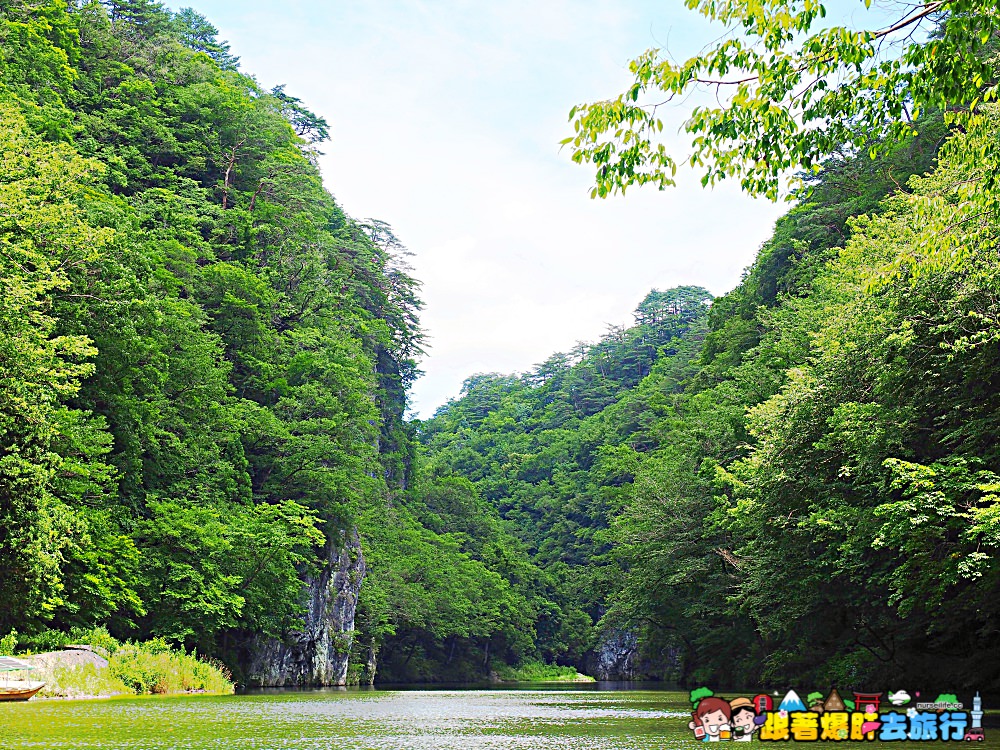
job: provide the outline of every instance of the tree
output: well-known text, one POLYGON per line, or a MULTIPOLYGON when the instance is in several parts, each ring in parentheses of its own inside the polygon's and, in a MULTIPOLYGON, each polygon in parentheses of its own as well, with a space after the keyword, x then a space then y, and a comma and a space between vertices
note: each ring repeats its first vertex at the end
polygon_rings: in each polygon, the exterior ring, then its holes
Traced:
POLYGON ((985 193, 986 175, 998 167, 986 145, 996 140, 1000 118, 992 105, 974 128, 951 138, 933 175, 909 181, 914 193, 892 196, 883 215, 857 219, 853 236, 838 257, 820 271, 810 297, 792 301, 786 323, 805 321, 813 333, 809 359, 793 369, 779 392, 751 410, 749 422, 756 445, 747 458, 732 465, 730 503, 714 519, 732 535, 733 555, 739 567, 738 599, 774 652, 773 669, 784 674, 821 669, 824 674, 883 676, 934 674, 949 685, 995 680, 1000 665, 983 646, 997 623, 997 493, 1000 458, 995 439, 1000 388, 995 375, 1000 337, 996 240, 1000 232, 995 204, 985 193), (942 653, 969 655, 943 660, 942 653))
POLYGON ((292 125, 297 135, 313 144, 329 140, 329 125, 323 117, 317 115, 306 108, 300 99, 285 93, 285 84, 273 88, 270 93, 279 103, 281 112, 292 125))
POLYGON ((0 18, 0 67, 3 71, 2 83, 5 94, 15 96, 31 128, 53 139, 67 139, 71 130, 72 115, 64 104, 75 77, 73 66, 79 55, 79 33, 63 2, 52 0, 45 4, 12 3, 0 5, 5 12, 0 18))
POLYGON ((208 55, 224 70, 237 70, 239 63, 239 58, 231 54, 228 42, 218 40, 218 29, 208 21, 206 17, 191 8, 183 8, 174 15, 173 20, 178 30, 181 41, 184 45, 196 52, 202 52, 208 55))
POLYGON ((686 0, 686 6, 727 27, 726 37, 706 53, 677 64, 653 48, 630 63, 634 84, 615 99, 577 106, 569 112, 577 133, 562 142, 572 147, 572 160, 596 166, 596 183, 591 195, 604 197, 633 185, 652 184, 662 189, 673 184, 677 166, 685 162, 702 171, 702 183, 706 185, 736 177, 746 191, 776 199, 783 174, 790 170, 818 170, 823 159, 844 146, 864 151, 913 136, 919 114, 936 108, 956 119, 996 96, 997 80, 991 57, 1000 19, 993 0, 936 0, 910 8, 895 22, 878 29, 856 31, 843 27, 816 29, 827 12, 819 0, 686 0), (717 105, 697 105, 680 128, 691 137, 691 151, 683 158, 672 155, 660 137, 664 123, 658 114, 667 103, 700 90, 716 96, 717 105))
POLYGON ((107 15, 117 33, 126 36, 134 36, 143 37, 148 39, 165 32, 169 32, 171 25, 171 14, 162 3, 152 0, 101 0, 107 11, 107 15))
POLYGON ((316 561, 315 549, 323 546, 324 537, 317 527, 317 516, 295 503, 288 501, 279 504, 198 506, 184 503, 162 502, 150 504, 149 518, 140 522, 135 535, 144 552, 141 564, 142 592, 150 610, 141 622, 148 633, 199 648, 211 650, 213 638, 225 629, 238 629, 262 635, 280 636, 287 628, 294 627, 299 613, 302 587, 299 572, 315 572, 316 561))
MULTIPOLYGON (((92 359, 96 352, 87 336, 59 335, 52 311, 53 298, 69 289, 72 269, 91 267, 112 235, 88 225, 77 203, 96 179, 101 167, 64 146, 46 145, 29 131, 25 120, 9 102, 0 102, 0 145, 6 157, 0 170, 0 201, 5 207, 0 225, 0 282, 4 291, 0 298, 0 565, 7 572, 0 581, 0 630, 5 631, 15 624, 34 628, 52 619, 55 609, 64 603, 62 568, 73 547, 84 557, 86 526, 58 495, 84 496, 86 488, 74 493, 70 480, 93 474, 97 496, 108 478, 105 465, 65 462, 56 450, 57 444, 90 444, 83 452, 101 454, 90 414, 61 406, 79 391, 81 380, 93 373, 92 359)), ((86 570, 94 586, 105 586, 107 579, 97 567, 86 570)))

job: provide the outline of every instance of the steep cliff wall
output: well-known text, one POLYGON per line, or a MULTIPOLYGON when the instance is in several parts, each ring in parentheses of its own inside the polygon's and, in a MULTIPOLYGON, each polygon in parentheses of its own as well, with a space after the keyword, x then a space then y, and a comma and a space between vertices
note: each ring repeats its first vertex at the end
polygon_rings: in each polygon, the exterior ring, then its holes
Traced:
POLYGON ((265 687, 345 685, 358 596, 367 569, 356 529, 344 535, 339 546, 331 548, 327 564, 317 578, 306 578, 306 610, 303 629, 286 635, 283 640, 262 639, 252 645, 246 671, 249 685, 265 687))
POLYGON ((637 649, 638 643, 634 633, 627 631, 619 631, 615 630, 604 634, 597 646, 587 660, 587 673, 599 680, 608 680, 615 681, 636 679, 636 663, 638 659, 637 649))
POLYGON ((675 679, 680 675, 681 663, 681 652, 675 648, 665 648, 653 653, 647 652, 640 643, 635 632, 627 630, 611 629, 603 633, 596 647, 586 658, 586 673, 601 681, 633 681, 675 679))

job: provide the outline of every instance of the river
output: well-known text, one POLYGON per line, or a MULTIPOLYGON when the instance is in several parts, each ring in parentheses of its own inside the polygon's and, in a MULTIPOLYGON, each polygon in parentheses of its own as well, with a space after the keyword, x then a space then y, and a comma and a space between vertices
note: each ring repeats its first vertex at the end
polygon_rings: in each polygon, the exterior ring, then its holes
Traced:
MULTIPOLYGON (((0 703, 0 749, 37 748, 88 750, 473 750, 487 748, 501 750, 691 750, 697 746, 687 727, 687 693, 658 690, 621 690, 599 685, 569 687, 474 690, 347 690, 269 691, 226 696, 149 697, 90 701, 34 701, 27 703, 0 703)), ((845 743, 844 748, 864 746, 868 750, 901 750, 937 747, 939 742, 845 743)), ((988 730, 986 743, 976 743, 975 750, 1000 749, 1000 730, 988 730)), ((962 748, 968 743, 947 743, 962 748)))
POLYGON ((686 695, 680 692, 563 687, 550 689, 482 690, 349 690, 275 691, 227 696, 152 697, 90 701, 40 701, 0 704, 0 748, 142 749, 241 750, 472 750, 483 748, 538 750, 567 747, 576 750, 639 750, 692 746, 685 719, 686 695))

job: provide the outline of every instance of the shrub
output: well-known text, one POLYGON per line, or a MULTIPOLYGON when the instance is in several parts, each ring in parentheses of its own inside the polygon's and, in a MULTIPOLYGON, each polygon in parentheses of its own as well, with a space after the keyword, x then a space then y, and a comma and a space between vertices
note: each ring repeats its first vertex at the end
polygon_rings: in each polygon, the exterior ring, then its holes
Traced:
POLYGON ((16 647, 18 639, 17 631, 13 629, 10 633, 0 638, 0 655, 5 656, 12 656, 16 647))
POLYGON ((46 684, 39 695, 50 697, 83 698, 88 697, 126 695, 132 692, 130 688, 112 675, 105 669, 99 669, 93 663, 80 666, 68 667, 57 667, 51 670, 41 670, 32 673, 31 679, 41 680, 46 684))
POLYGON ((125 644, 110 657, 108 669, 112 676, 119 680, 137 694, 161 694, 181 692, 231 693, 234 689, 229 672, 223 665, 199 659, 196 654, 173 650, 160 638, 146 644, 125 644))
POLYGON ((46 630, 33 634, 22 634, 17 636, 17 648, 19 652, 38 653, 59 650, 72 641, 68 633, 56 630, 46 630))
MULTIPOLYGON (((162 637, 146 643, 122 643, 113 638, 103 627, 86 631, 74 631, 68 634, 49 631, 41 638, 33 636, 30 642, 41 650, 53 650, 69 643, 89 645, 108 658, 108 668, 100 668, 93 664, 57 667, 34 672, 31 677, 47 683, 41 695, 71 697, 106 696, 122 694, 160 694, 189 692, 232 693, 234 688, 230 671, 220 662, 200 658, 195 654, 173 649, 162 637)), ((0 648, 12 638, 17 639, 16 634, 0 640, 0 648)))
POLYGON ((495 667, 494 672, 501 681, 508 682, 535 682, 558 681, 575 681, 584 678, 574 667, 556 665, 539 662, 528 662, 516 667, 504 664, 495 667))
POLYGON ((76 644, 84 644, 89 645, 99 652, 102 652, 106 655, 114 654, 122 645, 118 640, 111 636, 105 627, 101 626, 89 630, 77 629, 71 630, 69 642, 76 644))

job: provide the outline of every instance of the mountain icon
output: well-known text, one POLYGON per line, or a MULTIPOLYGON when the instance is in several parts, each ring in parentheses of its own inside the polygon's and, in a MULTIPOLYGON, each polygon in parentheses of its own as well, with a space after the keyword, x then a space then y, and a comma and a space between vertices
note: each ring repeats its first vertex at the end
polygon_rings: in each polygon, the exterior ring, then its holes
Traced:
POLYGON ((782 710, 788 712, 801 712, 806 711, 806 706, 794 690, 789 690, 779 705, 777 710, 782 710))

